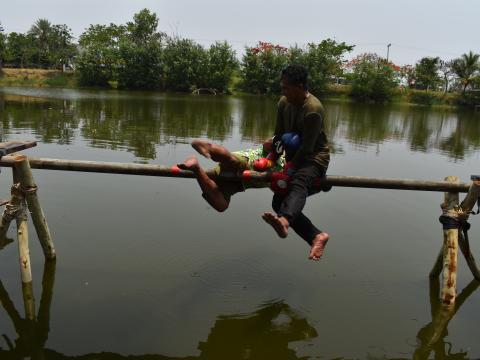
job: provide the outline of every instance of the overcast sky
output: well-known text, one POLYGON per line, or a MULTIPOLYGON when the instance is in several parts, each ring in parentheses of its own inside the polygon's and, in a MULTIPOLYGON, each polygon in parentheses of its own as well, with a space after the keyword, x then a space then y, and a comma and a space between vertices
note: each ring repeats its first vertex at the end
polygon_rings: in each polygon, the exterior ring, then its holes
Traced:
POLYGON ((160 20, 159 30, 192 39, 203 45, 208 45, 216 40, 227 40, 240 55, 246 45, 254 45, 260 40, 288 46, 296 44, 303 45, 309 42, 319 42, 323 39, 330 38, 356 45, 355 51, 348 57, 364 52, 374 52, 386 57, 387 44, 391 43, 390 59, 400 65, 414 63, 423 56, 438 56, 444 59, 451 59, 471 50, 480 54, 480 0, 405 0, 401 1, 383 0, 314 0, 292 1, 239 0, 235 1, 222 0, 64 0, 0 0, 0 20, 6 32, 26 32, 37 18, 46 18, 55 24, 67 24, 77 37, 91 24, 126 23, 137 12, 143 8, 147 8, 156 13, 160 20))

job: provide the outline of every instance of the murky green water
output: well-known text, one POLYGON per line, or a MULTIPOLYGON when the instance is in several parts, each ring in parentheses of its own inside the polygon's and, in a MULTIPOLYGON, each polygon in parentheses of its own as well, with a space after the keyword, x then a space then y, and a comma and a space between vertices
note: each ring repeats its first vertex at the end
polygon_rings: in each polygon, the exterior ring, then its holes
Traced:
MULTIPOLYGON (((195 180, 61 172, 34 170, 40 198, 52 231, 58 255, 56 270, 47 266, 42 288, 43 255, 34 235, 30 242, 38 320, 33 327, 21 320, 24 314, 16 244, 7 245, 0 253, 0 359, 13 359, 44 354, 44 359, 121 359, 130 355, 139 359, 368 359, 449 358, 479 358, 478 325, 480 321, 480 292, 462 258, 459 262, 458 288, 463 291, 456 315, 437 313, 435 285, 429 286, 428 274, 441 247, 442 233, 438 218, 443 195, 439 193, 336 188, 308 199, 306 211, 314 222, 332 235, 324 259, 318 263, 307 262, 308 246, 294 232, 286 239, 278 239, 259 217, 262 212, 270 209, 271 191, 257 188, 234 196, 229 210, 219 215, 203 201, 195 180), (426 345, 437 331, 441 334, 432 351, 426 345)), ((184 96, 143 93, 29 89, 0 89, 0 106, 3 129, 2 141, 17 139, 36 139, 40 145, 24 152, 32 156, 105 161, 136 162, 173 165, 192 153, 189 143, 193 138, 208 138, 234 150, 254 146, 273 133, 276 99, 245 97, 184 96)), ((328 125, 334 148, 329 174, 434 179, 456 174, 464 181, 478 171, 480 140, 480 113, 437 110, 411 107, 361 105, 327 101, 328 125)), ((471 243, 474 254, 480 256, 478 219, 472 218, 471 243)), ((0 178, 0 197, 8 198, 11 169, 3 169, 0 178)), ((207 167, 214 165, 203 158, 200 162, 207 167)))

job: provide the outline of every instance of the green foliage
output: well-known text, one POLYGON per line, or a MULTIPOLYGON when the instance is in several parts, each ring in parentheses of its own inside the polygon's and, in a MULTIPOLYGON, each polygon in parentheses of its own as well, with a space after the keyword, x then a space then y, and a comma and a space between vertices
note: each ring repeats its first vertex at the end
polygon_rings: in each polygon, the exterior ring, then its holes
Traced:
POLYGON ((4 59, 6 54, 6 37, 4 33, 4 30, 0 22, 0 71, 1 71, 3 64, 4 59))
POLYGON ((471 84, 473 80, 480 71, 480 64, 479 57, 480 59, 480 54, 474 54, 471 50, 468 54, 464 54, 459 58, 453 60, 451 67, 453 71, 456 75, 460 81, 462 88, 462 93, 465 94, 467 87, 471 84))
POLYGON ((166 87, 171 90, 178 91, 191 91, 196 88, 204 87, 206 83, 206 76, 205 69, 207 68, 208 58, 206 51, 202 47, 191 40, 174 38, 169 40, 164 50, 164 69, 166 80, 166 87))
POLYGON ((438 92, 421 90, 415 90, 411 89, 407 94, 407 98, 408 102, 416 104, 426 105, 441 104, 443 101, 443 94, 438 92))
POLYGON ((76 60, 78 77, 79 84, 85 86, 109 86, 109 81, 116 81, 117 77, 117 70, 120 66, 119 43, 125 31, 124 27, 111 24, 109 25, 91 25, 80 37, 79 43, 81 47, 80 53, 76 60))
POLYGON ((6 64, 16 67, 62 68, 63 64, 70 64, 77 51, 76 47, 73 43, 73 36, 70 29, 65 25, 52 25, 47 19, 38 19, 26 34, 11 32, 6 39, 4 49, 4 60, 6 64))
POLYGON ((438 74, 440 69, 441 61, 439 57, 424 57, 417 62, 414 69, 415 88, 419 89, 428 90, 435 90, 440 83, 440 78, 438 74))
POLYGON ((238 68, 238 62, 235 56, 235 53, 227 42, 217 42, 211 45, 206 54, 207 58, 206 67, 203 71, 205 74, 205 82, 204 87, 213 88, 221 92, 228 92, 228 87, 232 79, 234 73, 238 68))
POLYGON ((460 95, 457 100, 457 105, 466 106, 472 106, 480 105, 480 90, 473 90, 469 91, 466 91, 461 94, 460 95))
POLYGON ((366 100, 377 102, 383 102, 391 99, 395 88, 398 84, 394 70, 386 61, 375 54, 362 54, 353 60, 353 69, 351 91, 351 96, 359 100, 365 101, 366 100))
POLYGON ((309 88, 311 92, 317 95, 321 95, 327 91, 327 86, 332 78, 341 77, 343 74, 342 66, 344 62, 343 57, 349 52, 353 50, 354 46, 348 45, 344 42, 339 43, 331 39, 326 39, 317 44, 309 43, 304 51, 299 51, 298 47, 292 50, 294 62, 304 65, 309 71, 309 88))
POLYGON ((157 31, 159 19, 155 13, 150 13, 149 9, 144 9, 134 15, 134 22, 127 22, 125 35, 120 42, 119 54, 121 61, 121 65, 118 69, 118 86, 121 88, 138 89, 155 89, 161 87, 162 71, 162 39, 165 35, 157 31))
POLYGON ((46 19, 38 19, 30 29, 27 35, 30 37, 33 43, 33 51, 30 61, 39 66, 46 68, 59 68, 64 64, 68 64, 76 53, 76 46, 72 43, 73 37, 70 29, 64 24, 53 25, 46 19))
POLYGON ((288 63, 295 63, 303 65, 309 70, 309 88, 312 93, 319 95, 325 93, 330 80, 343 74, 342 66, 344 61, 343 58, 345 54, 353 49, 354 47, 343 42, 339 43, 331 39, 327 39, 317 44, 309 43, 306 48, 302 48, 295 46, 288 49, 278 45, 273 45, 269 43, 261 42, 255 47, 247 48, 242 61, 242 69, 241 74, 243 79, 242 84, 243 89, 250 92, 259 93, 280 93, 279 82, 281 71, 288 63))
POLYGON ((156 89, 161 88, 162 70, 161 50, 159 44, 152 42, 139 46, 130 41, 121 42, 119 54, 123 65, 118 68, 118 88, 141 89, 156 89))
POLYGON ((262 94, 280 93, 280 77, 281 71, 289 62, 289 56, 288 49, 279 45, 275 45, 260 41, 256 47, 247 47, 241 63, 241 75, 242 77, 241 88, 248 92, 262 94))

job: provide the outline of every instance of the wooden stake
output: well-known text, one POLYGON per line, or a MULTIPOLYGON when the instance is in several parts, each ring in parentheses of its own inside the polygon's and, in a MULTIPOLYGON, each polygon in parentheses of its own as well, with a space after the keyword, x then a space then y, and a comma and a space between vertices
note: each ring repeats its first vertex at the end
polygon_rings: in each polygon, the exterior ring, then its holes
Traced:
MULTIPOLYGON (((458 247, 458 229, 443 229, 443 272, 442 281, 441 300, 443 304, 448 305, 454 304, 456 295, 456 281, 457 269, 458 247)), ((444 196, 444 202, 441 206, 443 210, 443 214, 447 216, 457 217, 458 211, 459 197, 458 193, 447 192, 444 196)), ((459 178, 455 176, 447 176, 444 181, 455 183, 459 183, 459 178)))
POLYGON ((15 157, 15 166, 17 173, 18 179, 26 193, 25 196, 36 231, 43 250, 44 254, 47 259, 54 259, 56 255, 49 228, 39 202, 36 190, 37 188, 34 181, 27 157, 22 155, 15 157))

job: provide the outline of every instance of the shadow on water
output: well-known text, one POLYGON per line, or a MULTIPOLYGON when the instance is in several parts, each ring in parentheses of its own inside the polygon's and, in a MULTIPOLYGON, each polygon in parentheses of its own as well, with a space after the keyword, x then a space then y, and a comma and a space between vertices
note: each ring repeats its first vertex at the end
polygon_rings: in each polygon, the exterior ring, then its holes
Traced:
MULTIPOLYGON (((117 95, 89 97, 80 92, 73 92, 70 96, 62 98, 48 97, 37 97, 0 93, 0 103, 4 103, 0 117, 5 134, 14 133, 18 130, 32 131, 42 141, 48 143, 69 144, 78 139, 85 141, 89 146, 110 149, 125 149, 141 159, 155 159, 157 146, 189 142, 192 138, 205 137, 215 141, 223 141, 232 137, 237 120, 241 141, 258 143, 273 134, 276 114, 276 98, 162 95, 124 93, 117 95)), ((474 112, 392 105, 386 106, 374 106, 364 104, 326 101, 327 125, 334 152, 343 152, 342 145, 337 142, 342 139, 360 148, 376 145, 388 141, 401 141, 407 143, 411 151, 421 152, 438 151, 455 160, 460 160, 480 148, 480 127, 479 114, 474 112)))
MULTIPOLYGON (((78 359, 93 360, 136 359, 140 360, 159 359, 182 359, 186 360, 203 359, 308 359, 309 357, 298 356, 295 350, 288 347, 290 343, 298 341, 307 341, 318 337, 316 329, 300 314, 282 300, 275 300, 261 305, 257 310, 248 314, 222 315, 218 316, 206 340, 198 343, 199 356, 171 357, 153 354, 143 355, 123 355, 109 352, 93 353, 77 356, 68 356, 46 348, 50 326, 50 310, 53 297, 56 263, 48 260, 44 265, 41 296, 38 314, 32 319, 24 319, 20 314, 0 280, 0 302, 11 321, 18 337, 13 340, 3 333, 2 337, 8 349, 0 348, 0 359, 17 360, 28 357, 34 360, 78 359)), ((463 304, 478 288, 480 283, 474 280, 464 288, 458 296, 454 306, 443 306, 439 299, 440 280, 436 278, 430 280, 430 300, 432 321, 419 330, 417 336, 418 345, 412 356, 413 360, 427 360, 433 350, 436 359, 468 359, 467 352, 451 353, 452 344, 446 341, 448 324, 463 304)), ((24 287, 24 307, 30 306, 28 302, 36 302, 31 297, 29 300, 24 287)))

